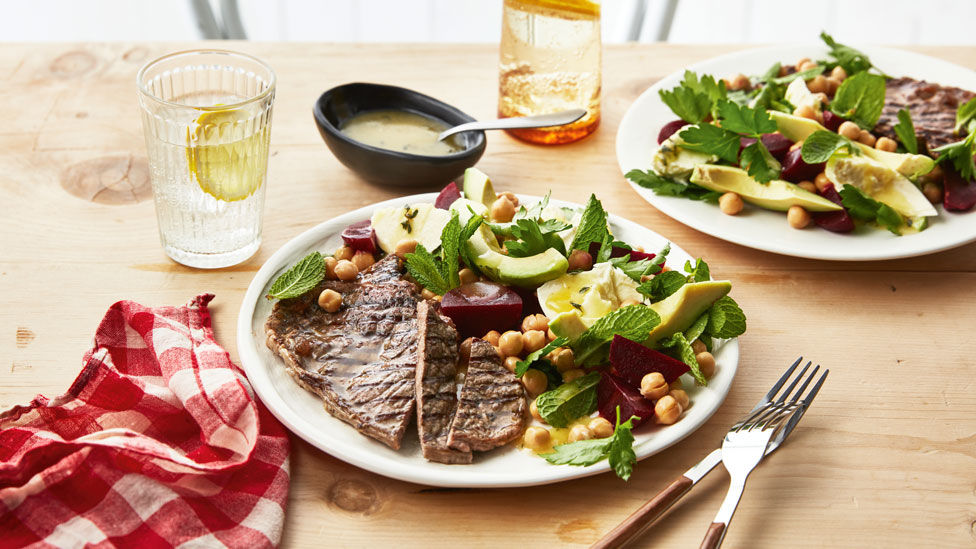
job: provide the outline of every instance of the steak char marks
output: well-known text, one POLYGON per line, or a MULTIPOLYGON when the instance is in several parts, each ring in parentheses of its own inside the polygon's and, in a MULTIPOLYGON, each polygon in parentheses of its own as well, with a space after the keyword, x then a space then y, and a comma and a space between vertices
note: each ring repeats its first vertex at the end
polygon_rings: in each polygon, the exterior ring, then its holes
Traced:
POLYGON ((874 130, 875 134, 895 139, 894 125, 898 123, 897 114, 900 109, 905 108, 909 110, 920 144, 924 144, 929 150, 960 140, 962 138, 953 134, 957 107, 976 96, 973 92, 954 87, 948 87, 904 77, 887 81, 885 104, 879 120, 874 130))
POLYGON ((302 296, 277 302, 266 324, 267 346, 283 359, 288 373, 303 387, 321 396, 328 412, 365 434, 398 450, 413 411, 415 399, 415 371, 417 356, 417 304, 421 300, 416 285, 404 279, 401 260, 391 254, 360 274, 354 282, 326 280, 302 296), (325 289, 333 289, 342 294, 342 306, 337 313, 328 313, 317 305, 318 296, 325 289))

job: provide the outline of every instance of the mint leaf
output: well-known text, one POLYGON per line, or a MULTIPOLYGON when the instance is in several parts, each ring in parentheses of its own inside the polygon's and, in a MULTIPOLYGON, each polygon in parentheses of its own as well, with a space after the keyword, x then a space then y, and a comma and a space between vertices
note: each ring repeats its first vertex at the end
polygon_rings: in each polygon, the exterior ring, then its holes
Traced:
POLYGON ((801 154, 803 161, 809 164, 816 164, 827 162, 834 153, 838 151, 846 148, 850 154, 855 155, 860 154, 860 150, 854 142, 847 138, 839 134, 824 130, 818 130, 806 138, 803 143, 801 150, 801 154))
POLYGON ((684 142, 681 146, 687 149, 715 155, 724 160, 734 164, 738 162, 740 143, 740 136, 735 132, 710 124, 701 124, 696 126, 689 126, 679 132, 679 136, 684 142))
POLYGON ((655 276, 649 281, 641 283, 636 290, 647 298, 652 303, 658 302, 666 298, 671 295, 687 282, 686 276, 676 271, 666 271, 655 276))
POLYGON ((760 139, 743 149, 740 156, 740 166, 747 171, 747 174, 760 183, 764 184, 778 178, 780 174, 780 166, 779 162, 775 160, 760 139))
POLYGON ((554 340, 549 342, 542 348, 527 355, 525 359, 516 362, 515 375, 520 378, 529 369, 532 364, 556 349, 560 347, 566 346, 569 342, 568 338, 564 337, 559 337, 554 340))
POLYGON ((575 419, 589 415, 597 409, 597 387, 601 378, 601 374, 594 371, 571 382, 565 383, 554 389, 543 393, 537 397, 536 402, 539 413, 547 423, 557 428, 565 428, 575 419))
POLYGON ((874 66, 867 55, 855 49, 837 42, 826 32, 821 32, 820 37, 830 49, 829 55, 835 59, 837 63, 844 68, 849 75, 854 75, 868 70, 874 66))
POLYGON ((645 171, 635 169, 628 172, 626 176, 629 180, 642 187, 651 189, 656 195, 682 197, 694 200, 717 203, 722 193, 710 190, 695 184, 678 182, 661 176, 649 170, 645 171))
POLYGON ((883 110, 885 99, 885 77, 863 72, 849 77, 843 81, 830 104, 830 109, 835 113, 847 119, 855 122, 864 129, 869 130, 874 128, 883 110))
POLYGON ((442 231, 441 240, 441 261, 438 265, 442 276, 447 283, 450 289, 456 288, 460 285, 459 276, 459 249, 462 243, 460 239, 462 232, 458 212, 453 210, 451 218, 442 231))
POLYGON ((710 280, 710 271, 708 265, 699 257, 694 264, 687 260, 683 270, 688 274, 688 278, 689 282, 702 282, 710 280))
POLYGON ((690 372, 695 379, 697 384, 703 386, 707 386, 707 380, 701 371, 694 352, 689 341, 681 331, 674 334, 669 338, 663 340, 658 344, 663 348, 669 350, 675 357, 689 366, 690 372))
POLYGON ((747 327, 746 316, 736 302, 730 296, 725 296, 713 304, 707 312, 707 322, 703 333, 715 338, 726 339, 737 337, 745 333, 747 327))
POLYGON ((638 304, 620 308, 609 313, 597 321, 577 338, 569 343, 574 353, 575 361, 578 366, 590 366, 604 364, 607 360, 610 342, 616 334, 636 342, 641 343, 646 340, 650 331, 660 323, 660 316, 653 310, 646 306, 638 304))
MULTIPOLYGON (((959 135, 961 131, 971 120, 976 119, 976 98, 973 98, 964 104, 958 107, 956 114, 956 121, 954 129, 954 134, 959 135)), ((973 133, 971 129, 969 133, 973 133)))
POLYGON ((755 137, 767 133, 777 132, 777 125, 769 116, 765 109, 756 109, 738 105, 728 100, 721 100, 716 103, 722 129, 755 137))
POLYGON ((693 342, 701 337, 705 333, 710 316, 709 312, 706 311, 687 329, 683 333, 685 337, 689 342, 693 342))
POLYGON ((633 449, 634 437, 632 433, 633 421, 642 419, 637 416, 632 416, 625 423, 620 423, 620 407, 616 407, 616 425, 608 450, 608 460, 611 467, 622 480, 627 481, 632 474, 633 466, 636 462, 636 454, 633 449))
POLYGON ((405 254, 406 267, 410 275, 423 287, 439 295, 443 295, 451 289, 447 281, 444 277, 439 266, 436 258, 422 245, 418 244, 414 253, 405 254))
POLYGON ((605 237, 609 232, 607 225, 607 214, 602 205, 595 195, 591 194, 583 213, 575 236, 570 247, 570 251, 578 249, 588 251, 590 243, 595 242, 602 243, 605 237))
POLYGON ((540 455, 550 463, 559 465, 564 464, 578 466, 587 466, 592 465, 607 458, 612 438, 604 439, 591 439, 556 445, 551 453, 540 455))
MULTIPOLYGON (((480 275, 480 271, 477 267, 465 243, 469 240, 484 222, 484 219, 471 210, 472 215, 458 237, 458 242, 459 254, 466 265, 480 275)), ((469 210, 471 209, 469 205, 469 210)))
MULTIPOLYGON (((910 112, 907 108, 903 108, 898 111, 897 115, 899 122, 893 126, 893 130, 907 152, 913 154, 918 154, 918 142, 913 122, 911 118, 910 112)), ((976 104, 976 99, 970 103, 976 104)))
POLYGON ((875 222, 886 228, 895 235, 900 235, 899 229, 904 223, 903 217, 889 206, 864 195, 860 190, 850 185, 845 185, 839 192, 843 205, 852 217, 864 221, 875 222))
POLYGON ((610 438, 584 440, 554 446, 554 452, 540 455, 550 463, 555 464, 565 464, 577 466, 587 466, 592 465, 604 459, 608 459, 611 467, 620 478, 626 481, 630 478, 636 459, 636 455, 633 449, 634 438, 632 434, 633 421, 642 419, 634 415, 625 422, 620 423, 620 406, 616 409, 617 417, 614 433, 610 438))
POLYGON ((319 251, 313 251, 285 272, 277 277, 269 290, 268 298, 285 299, 297 297, 315 288, 325 277, 325 260, 319 251))

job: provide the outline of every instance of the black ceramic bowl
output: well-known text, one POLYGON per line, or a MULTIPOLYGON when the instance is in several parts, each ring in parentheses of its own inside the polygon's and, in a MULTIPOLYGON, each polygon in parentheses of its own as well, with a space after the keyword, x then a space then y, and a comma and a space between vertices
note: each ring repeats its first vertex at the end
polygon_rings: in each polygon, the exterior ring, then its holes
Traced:
POLYGON ((387 185, 421 187, 432 187, 446 184, 460 176, 467 168, 476 164, 485 150, 486 140, 483 131, 463 132, 455 136, 456 142, 464 147, 463 151, 443 156, 427 156, 394 151, 371 146, 352 139, 343 134, 340 129, 346 121, 361 112, 392 109, 412 112, 437 119, 451 127, 476 120, 462 111, 431 97, 408 89, 393 86, 365 83, 350 83, 330 89, 320 96, 313 108, 314 117, 320 134, 327 145, 339 161, 366 180, 387 185))

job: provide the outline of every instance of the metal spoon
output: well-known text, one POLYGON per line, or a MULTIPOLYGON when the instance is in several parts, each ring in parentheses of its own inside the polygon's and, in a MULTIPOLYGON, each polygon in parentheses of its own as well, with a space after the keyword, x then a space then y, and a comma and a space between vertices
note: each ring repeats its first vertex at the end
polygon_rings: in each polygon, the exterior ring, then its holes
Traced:
POLYGON ((479 130, 516 129, 533 128, 564 125, 577 121, 587 113, 586 109, 578 108, 550 114, 507 118, 489 121, 478 121, 462 124, 449 129, 439 134, 438 142, 448 137, 461 132, 479 130))

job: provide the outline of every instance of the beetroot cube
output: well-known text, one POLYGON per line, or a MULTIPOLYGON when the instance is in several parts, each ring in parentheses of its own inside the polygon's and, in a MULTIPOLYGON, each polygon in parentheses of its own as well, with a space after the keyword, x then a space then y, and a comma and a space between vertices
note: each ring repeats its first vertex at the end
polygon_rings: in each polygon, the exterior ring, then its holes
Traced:
POLYGON ((671 357, 628 339, 618 335, 614 337, 611 344, 609 361, 612 367, 611 371, 634 387, 639 387, 644 376, 650 373, 657 372, 662 374, 667 383, 671 383, 680 376, 690 370, 689 366, 671 357))

